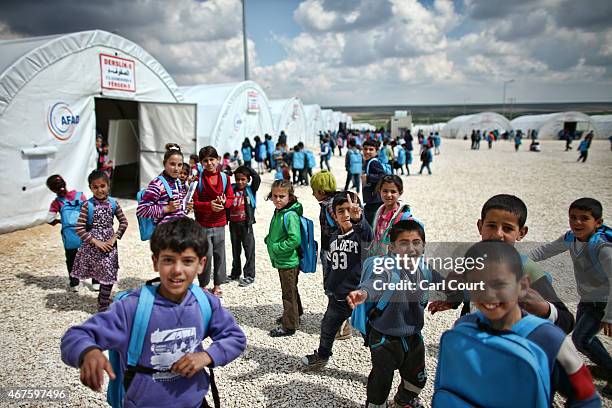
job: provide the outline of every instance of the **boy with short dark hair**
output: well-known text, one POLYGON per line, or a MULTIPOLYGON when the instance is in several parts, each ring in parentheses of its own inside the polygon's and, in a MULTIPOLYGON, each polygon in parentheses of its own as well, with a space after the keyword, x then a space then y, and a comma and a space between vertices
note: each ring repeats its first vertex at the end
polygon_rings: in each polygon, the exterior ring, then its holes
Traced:
POLYGON ((601 407, 601 402, 593 384, 591 375, 565 333, 549 321, 532 316, 521 310, 519 302, 529 287, 529 278, 524 274, 523 261, 512 245, 498 241, 484 241, 473 245, 467 252, 464 258, 476 261, 466 265, 465 275, 471 298, 478 311, 460 318, 453 329, 442 335, 435 388, 432 404, 433 408, 450 406, 458 401, 470 401, 471 406, 551 406, 556 392, 567 398, 566 407, 601 407), (516 377, 526 374, 527 367, 539 366, 541 370, 528 372, 531 378, 516 377), (503 357, 505 363, 490 360, 503 357))
POLYGON ((331 237, 329 250, 326 255, 327 279, 325 283, 325 289, 328 299, 328 305, 322 321, 319 348, 313 353, 302 358, 302 363, 309 368, 318 368, 326 365, 332 354, 332 348, 336 334, 346 320, 351 316, 352 310, 346 300, 347 295, 359 286, 361 275, 362 251, 373 238, 372 229, 363 216, 356 196, 351 197, 351 192, 337 194, 332 201, 333 218, 338 228, 331 237))
POLYGON ((257 172, 250 167, 240 166, 234 172, 234 177, 236 182, 232 185, 234 192, 234 199, 229 210, 229 225, 233 259, 230 280, 236 280, 240 279, 239 286, 244 287, 248 286, 255 281, 255 240, 252 226, 255 222, 256 194, 261 183, 261 179, 257 172), (244 268, 244 277, 240 280, 241 270, 241 250, 244 246, 246 261, 244 268))
POLYGON ((572 339, 577 348, 597 365, 593 373, 608 381, 602 393, 612 397, 612 359, 609 353, 596 335, 602 329, 605 336, 612 337, 612 233, 609 228, 603 224, 603 210, 600 202, 592 198, 581 198, 571 203, 569 210, 569 220, 570 230, 554 241, 531 251, 528 256, 537 262, 568 251, 572 259, 577 288, 580 299, 577 309, 576 322, 572 335, 572 339))
POLYGON ((366 339, 371 355, 372 369, 368 377, 366 408, 386 407, 394 376, 395 370, 399 370, 402 380, 393 399, 393 405, 400 407, 420 408, 424 406, 418 396, 426 384, 427 376, 425 365, 425 349, 421 332, 424 325, 424 310, 428 297, 428 288, 430 283, 441 283, 443 279, 437 272, 429 269, 422 260, 425 244, 425 230, 416 220, 406 220, 395 223, 390 232, 389 255, 369 258, 364 262, 363 274, 369 273, 372 278, 362 282, 359 289, 350 293, 346 298, 351 309, 365 302, 380 302, 387 291, 393 291, 382 311, 378 306, 369 316, 369 332, 366 339), (414 286, 401 289, 393 289, 389 284, 407 282, 414 286), (393 267, 388 267, 388 261, 392 261, 393 267), (396 262, 398 258, 403 258, 403 262, 396 262))
POLYGON ((382 203, 382 199, 376 190, 376 187, 381 177, 385 175, 385 171, 382 165, 378 159, 378 150, 380 145, 377 141, 368 139, 363 144, 363 174, 361 174, 361 178, 363 186, 363 193, 364 211, 367 221, 372 225, 376 212, 382 203))
POLYGON ((199 176, 199 182, 194 197, 194 205, 195 219, 205 230, 208 240, 208 260, 203 274, 197 276, 201 287, 205 287, 210 283, 212 271, 213 279, 213 295, 222 296, 221 284, 227 283, 225 245, 225 226, 227 222, 227 211, 234 201, 233 190, 227 174, 219 171, 219 156, 216 149, 212 146, 205 146, 199 150, 199 158, 203 169, 199 176))
POLYGON ((80 369, 82 383, 97 391, 102 389, 104 371, 112 380, 116 377, 109 361, 102 352, 106 350, 116 350, 119 354, 119 363, 122 372, 133 377, 127 388, 124 400, 126 406, 172 407, 200 407, 208 390, 209 378, 204 368, 223 366, 234 360, 246 349, 246 337, 230 313, 222 307, 216 297, 204 292, 193 283, 197 274, 201 273, 206 262, 207 243, 204 231, 196 222, 188 218, 180 218, 157 226, 150 242, 154 270, 159 273, 161 284, 155 288, 154 302, 142 346, 142 351, 135 367, 127 365, 127 353, 140 297, 147 288, 143 287, 130 293, 121 300, 113 303, 107 311, 95 314, 81 325, 70 328, 62 337, 61 346, 62 359, 66 364, 80 369), (211 312, 208 327, 203 326, 204 317, 197 297, 208 300, 211 312), (205 337, 212 338, 212 343, 205 351, 201 345, 205 337), (177 339, 181 342, 169 344, 168 339, 177 339))
MULTIPOLYGON (((505 194, 498 194, 487 200, 481 209, 481 217, 477 222, 478 230, 482 240, 493 240, 502 241, 511 245, 522 240, 528 232, 528 228, 526 224, 527 216, 527 207, 521 199, 513 195, 505 194)), ((525 298, 521 300, 526 311, 537 316, 551 321, 567 333, 571 333, 574 323, 574 317, 563 302, 559 298, 552 285, 545 271, 537 264, 527 257, 523 255, 521 259, 523 263, 524 274, 529 277, 530 286, 525 293, 525 298)), ((433 313, 437 311, 445 310, 450 307, 448 303, 437 301, 431 304, 428 309, 433 313)), ((465 302, 462 314, 470 313, 470 303, 465 302)))

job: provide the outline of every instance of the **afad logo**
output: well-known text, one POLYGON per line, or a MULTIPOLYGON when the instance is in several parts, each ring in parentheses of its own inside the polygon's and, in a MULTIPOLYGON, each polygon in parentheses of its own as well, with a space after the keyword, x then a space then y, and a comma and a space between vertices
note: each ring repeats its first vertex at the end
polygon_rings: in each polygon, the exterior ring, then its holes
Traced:
POLYGON ((73 135, 74 131, 80 120, 80 115, 74 115, 69 106, 63 102, 56 102, 49 110, 47 121, 48 127, 55 138, 61 141, 66 141, 73 135))

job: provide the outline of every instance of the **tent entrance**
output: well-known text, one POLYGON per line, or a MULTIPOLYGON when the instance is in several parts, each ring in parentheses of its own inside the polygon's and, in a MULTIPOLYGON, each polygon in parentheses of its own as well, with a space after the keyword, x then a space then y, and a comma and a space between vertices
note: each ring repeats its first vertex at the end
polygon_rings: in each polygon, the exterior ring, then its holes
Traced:
POLYGON ((573 134, 576 132, 577 128, 577 122, 564 122, 563 127, 563 129, 567 131, 571 134, 573 134))
POLYGON ((138 191, 139 183, 139 155, 138 102, 129 100, 101 98, 95 98, 96 133, 101 134, 109 146, 108 159, 113 161, 114 165, 111 187, 111 196, 133 199, 138 191))
POLYGON ((101 98, 95 98, 96 129, 109 144, 109 157, 114 163, 111 194, 116 197, 134 199, 138 191, 143 188, 163 170, 163 158, 166 143, 173 142, 180 145, 185 156, 196 150, 196 104, 141 102, 128 100, 101 98))

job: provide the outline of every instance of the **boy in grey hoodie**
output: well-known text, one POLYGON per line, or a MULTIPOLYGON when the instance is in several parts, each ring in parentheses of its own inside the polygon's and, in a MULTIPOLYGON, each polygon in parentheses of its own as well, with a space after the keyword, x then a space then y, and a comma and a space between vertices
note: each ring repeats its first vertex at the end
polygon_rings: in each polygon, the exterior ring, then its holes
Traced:
POLYGON ((569 218, 570 230, 554 241, 531 251, 528 256, 537 262, 568 251, 572 259, 578 294, 581 299, 577 307, 576 322, 572 335, 572 339, 577 349, 596 364, 593 374, 606 380, 607 384, 601 393, 607 396, 612 396, 612 359, 609 353, 596 335, 601 329, 605 336, 612 337, 612 230, 603 224, 603 210, 600 202, 592 198, 580 198, 571 204, 569 210, 569 218))

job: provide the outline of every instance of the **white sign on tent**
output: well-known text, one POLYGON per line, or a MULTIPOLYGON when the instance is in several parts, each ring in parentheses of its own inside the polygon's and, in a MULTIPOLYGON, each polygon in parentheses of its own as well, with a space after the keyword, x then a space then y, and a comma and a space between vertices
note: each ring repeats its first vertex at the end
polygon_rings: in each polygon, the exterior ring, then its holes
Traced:
POLYGON ((135 69, 135 61, 132 60, 100 53, 101 87, 104 89, 132 92, 136 92, 135 69))
POLYGON ((259 112, 259 108, 258 95, 257 91, 252 90, 247 92, 247 112, 250 113, 255 113, 259 112))

